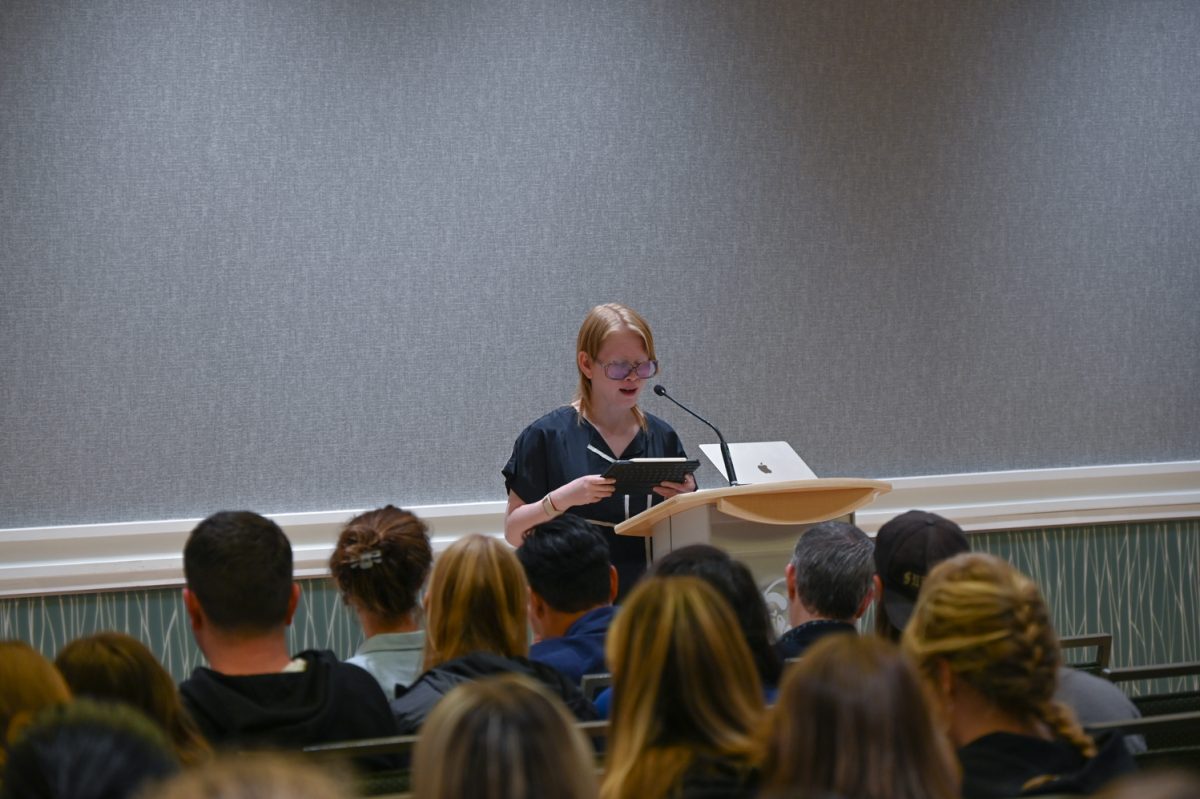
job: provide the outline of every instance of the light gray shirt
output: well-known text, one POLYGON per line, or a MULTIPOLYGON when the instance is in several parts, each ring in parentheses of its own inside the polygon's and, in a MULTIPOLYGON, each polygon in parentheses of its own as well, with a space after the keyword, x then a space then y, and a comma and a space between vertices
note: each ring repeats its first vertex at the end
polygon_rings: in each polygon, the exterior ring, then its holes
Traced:
POLYGON ((359 647, 354 656, 345 661, 367 670, 380 684, 389 700, 395 698, 396 685, 407 687, 413 683, 421 670, 425 631, 379 634, 366 639, 359 647))
MULTIPOLYGON (((1058 686, 1054 698, 1071 708, 1082 726, 1107 722, 1140 719, 1142 714, 1121 689, 1106 679, 1075 669, 1063 666, 1058 671, 1058 686)), ((1134 754, 1146 751, 1145 739, 1139 735, 1125 737, 1127 748, 1134 754)))

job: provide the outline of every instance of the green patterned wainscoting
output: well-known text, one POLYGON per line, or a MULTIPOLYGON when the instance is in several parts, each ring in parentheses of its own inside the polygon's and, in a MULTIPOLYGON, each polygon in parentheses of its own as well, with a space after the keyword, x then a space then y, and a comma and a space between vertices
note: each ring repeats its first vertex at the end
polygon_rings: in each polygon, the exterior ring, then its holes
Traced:
MULTIPOLYGON (((1122 524, 972 534, 972 548, 1004 557, 1037 580, 1051 606, 1059 633, 1064 636, 1110 631, 1114 637, 1113 666, 1125 666, 1200 660, 1200 520, 1174 520, 1156 523, 1122 524)), ((65 641, 100 630, 115 629, 131 633, 150 645, 178 680, 203 660, 192 641, 178 588, 0 600, 0 638, 26 640, 52 658, 65 641)), ((327 579, 304 581, 302 597, 291 632, 293 650, 313 647, 330 648, 342 656, 349 656, 362 638, 357 624, 327 579)), ((1189 685, 1188 681, 1174 681, 1174 690, 1189 685)), ((1147 686, 1130 686, 1135 691, 1148 690, 1147 686)))
MULTIPOLYGON (((28 642, 49 657, 53 657, 66 641, 102 630, 117 630, 131 634, 146 643, 161 658, 167 670, 179 681, 204 661, 191 636, 180 589, 172 588, 53 596, 0 600, 0 639, 20 639, 28 642)), ((344 604, 329 579, 302 581, 301 600, 289 631, 289 643, 293 652, 309 648, 330 648, 343 658, 350 656, 363 638, 357 620, 344 604)))

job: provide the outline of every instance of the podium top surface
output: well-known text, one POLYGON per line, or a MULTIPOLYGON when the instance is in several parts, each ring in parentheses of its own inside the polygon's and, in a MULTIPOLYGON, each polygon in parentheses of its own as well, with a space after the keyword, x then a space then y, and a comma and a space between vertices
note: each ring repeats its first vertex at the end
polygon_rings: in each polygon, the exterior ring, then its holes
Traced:
POLYGON ((735 486, 701 490, 675 496, 617 525, 614 531, 620 535, 646 537, 652 535, 654 525, 676 514, 699 507, 708 506, 711 512, 761 524, 810 524, 843 516, 870 502, 876 497, 891 490, 891 484, 883 481, 847 478, 828 478, 735 486))

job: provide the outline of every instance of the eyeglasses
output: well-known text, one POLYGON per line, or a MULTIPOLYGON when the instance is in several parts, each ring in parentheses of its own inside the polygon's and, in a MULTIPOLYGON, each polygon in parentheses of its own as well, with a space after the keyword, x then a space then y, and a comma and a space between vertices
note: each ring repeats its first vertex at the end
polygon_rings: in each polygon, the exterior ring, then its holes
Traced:
POLYGON ((622 361, 611 362, 603 365, 604 374, 611 380, 624 380, 632 373, 641 379, 648 379, 654 376, 658 370, 658 363, 655 359, 634 363, 622 361))

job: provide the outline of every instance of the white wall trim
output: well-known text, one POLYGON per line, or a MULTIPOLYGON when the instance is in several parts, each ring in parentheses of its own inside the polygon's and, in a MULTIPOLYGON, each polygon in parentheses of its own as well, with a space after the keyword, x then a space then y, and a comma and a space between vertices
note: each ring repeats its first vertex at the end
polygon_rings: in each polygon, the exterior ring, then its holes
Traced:
MULTIPOLYGON (((858 525, 871 534, 892 516, 916 507, 951 517, 969 531, 978 531, 1200 518, 1200 461, 893 478, 893 491, 857 512, 858 525)), ((0 597, 85 592, 176 585, 182 584, 181 551, 187 536, 199 518, 48 527, 0 529, 0 597)), ((339 527, 359 510, 273 514, 293 543, 298 577, 322 576, 339 527)), ((503 534, 504 501, 413 507, 429 525, 437 552, 467 533, 503 534)))

